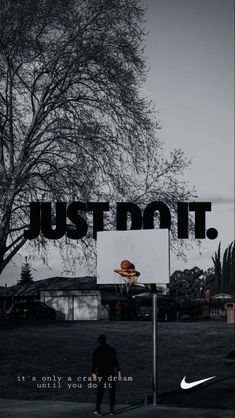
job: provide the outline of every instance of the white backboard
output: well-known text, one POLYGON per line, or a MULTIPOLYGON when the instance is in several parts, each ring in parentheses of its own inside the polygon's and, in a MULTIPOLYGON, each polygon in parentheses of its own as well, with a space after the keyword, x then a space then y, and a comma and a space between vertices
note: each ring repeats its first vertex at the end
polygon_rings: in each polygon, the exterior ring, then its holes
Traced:
POLYGON ((114 273, 114 269, 120 268, 120 264, 122 260, 128 260, 135 265, 136 270, 142 274, 138 277, 137 283, 149 283, 164 284, 169 282, 169 229, 153 229, 151 230, 108 231, 98 232, 97 235, 97 284, 112 284, 116 282, 118 273, 114 273))

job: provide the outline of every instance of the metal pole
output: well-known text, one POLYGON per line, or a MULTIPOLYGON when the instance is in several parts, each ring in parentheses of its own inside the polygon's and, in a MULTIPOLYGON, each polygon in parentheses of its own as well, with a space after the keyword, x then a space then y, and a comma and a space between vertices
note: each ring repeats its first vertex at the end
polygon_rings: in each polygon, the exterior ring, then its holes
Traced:
POLYGON ((153 405, 157 406, 158 398, 158 357, 157 336, 157 330, 158 326, 157 315, 158 308, 157 307, 157 294, 153 292, 152 299, 152 309, 153 317, 152 321, 153 329, 153 405))

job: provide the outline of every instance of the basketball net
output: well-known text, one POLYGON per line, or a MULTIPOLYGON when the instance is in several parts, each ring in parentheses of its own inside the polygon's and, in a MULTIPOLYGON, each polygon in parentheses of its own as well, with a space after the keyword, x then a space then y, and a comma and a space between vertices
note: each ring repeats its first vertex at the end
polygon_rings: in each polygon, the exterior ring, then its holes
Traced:
POLYGON ((114 273, 115 280, 115 290, 117 295, 121 295, 128 294, 129 292, 130 286, 136 285, 137 283, 137 276, 125 277, 117 273, 114 273))

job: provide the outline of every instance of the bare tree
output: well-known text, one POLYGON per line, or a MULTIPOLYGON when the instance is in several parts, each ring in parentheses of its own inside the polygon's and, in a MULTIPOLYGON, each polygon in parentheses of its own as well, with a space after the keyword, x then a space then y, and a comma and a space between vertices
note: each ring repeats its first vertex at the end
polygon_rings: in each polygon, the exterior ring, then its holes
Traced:
POLYGON ((156 123, 150 103, 142 97, 140 88, 146 76, 146 60, 143 54, 144 28, 144 13, 137 0, 70 0, 65 2, 61 0, 0 0, 0 172, 1 176, 0 193, 1 198, 0 207, 1 224, 0 229, 0 273, 25 242, 23 232, 29 221, 29 202, 40 200, 68 201, 79 200, 129 200, 142 202, 157 198, 166 201, 174 210, 177 200, 189 199, 191 192, 180 177, 188 163, 181 150, 173 151, 168 160, 162 157, 160 141, 156 138, 156 123))

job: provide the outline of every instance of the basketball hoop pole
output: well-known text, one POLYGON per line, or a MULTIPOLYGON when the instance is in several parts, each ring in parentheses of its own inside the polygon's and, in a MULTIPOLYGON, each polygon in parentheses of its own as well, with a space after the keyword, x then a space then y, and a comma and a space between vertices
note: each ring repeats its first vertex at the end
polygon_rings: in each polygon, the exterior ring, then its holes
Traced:
POLYGON ((158 402, 158 352, 157 335, 158 327, 157 310, 158 312, 157 303, 157 293, 153 293, 152 298, 152 316, 153 316, 152 320, 153 332, 152 330, 153 336, 153 405, 156 406, 158 402))

